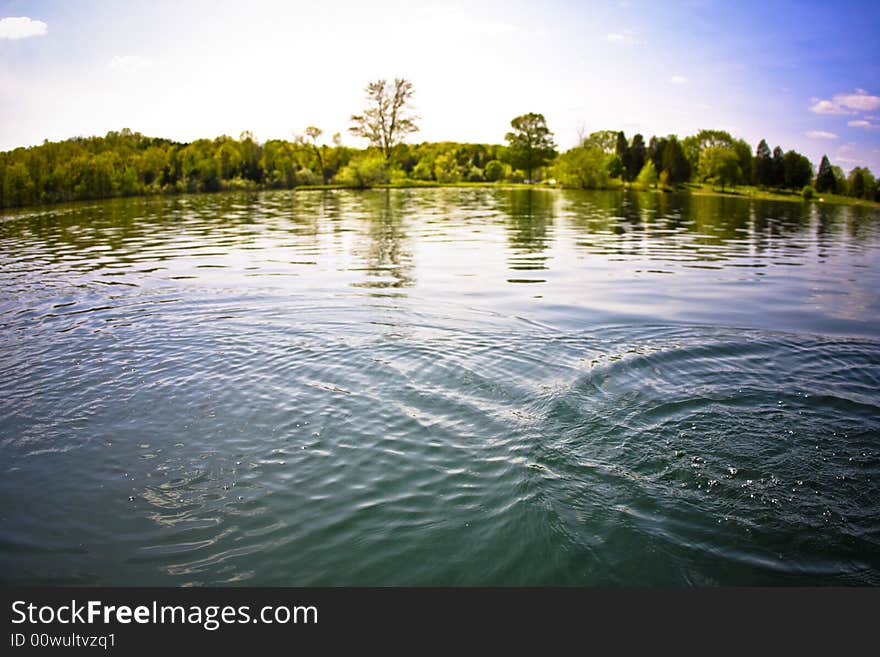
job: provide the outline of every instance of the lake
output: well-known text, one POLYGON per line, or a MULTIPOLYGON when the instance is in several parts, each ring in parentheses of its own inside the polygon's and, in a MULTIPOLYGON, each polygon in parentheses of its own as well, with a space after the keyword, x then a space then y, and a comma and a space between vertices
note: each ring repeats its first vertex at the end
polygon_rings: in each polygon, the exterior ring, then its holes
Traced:
POLYGON ((8 212, 0 220, 0 580, 8 584, 167 585, 879 585, 880 566, 880 211, 868 208, 702 196, 516 189, 441 189, 240 193, 105 201, 8 212))

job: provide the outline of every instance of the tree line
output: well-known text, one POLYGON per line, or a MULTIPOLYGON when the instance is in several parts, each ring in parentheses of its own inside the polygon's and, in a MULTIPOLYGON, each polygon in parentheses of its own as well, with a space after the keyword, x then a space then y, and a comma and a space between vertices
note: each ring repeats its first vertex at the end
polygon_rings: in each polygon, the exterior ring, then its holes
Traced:
POLYGON ((598 189, 627 183, 643 187, 673 188, 690 182, 709 183, 720 186, 753 185, 766 188, 841 194, 880 202, 878 182, 867 168, 856 167, 847 175, 824 156, 817 171, 804 155, 776 146, 772 151, 763 139, 753 153, 748 143, 721 130, 702 130, 693 136, 652 136, 648 141, 639 133, 628 139, 622 131, 604 130, 580 137, 577 147, 559 153, 543 114, 529 113, 513 118, 504 145, 448 142, 405 143, 404 138, 418 130, 417 119, 408 108, 414 91, 408 80, 370 82, 366 89, 366 109, 352 116, 351 134, 371 142, 365 150, 346 146, 337 132, 327 144, 319 127, 309 126, 291 140, 272 139, 260 144, 250 132, 184 143, 151 137, 126 129, 99 137, 78 138, 0 152, 0 208, 130 195, 208 192, 229 189, 287 189, 325 184, 364 188, 382 184, 459 183, 546 181, 567 187, 598 189))

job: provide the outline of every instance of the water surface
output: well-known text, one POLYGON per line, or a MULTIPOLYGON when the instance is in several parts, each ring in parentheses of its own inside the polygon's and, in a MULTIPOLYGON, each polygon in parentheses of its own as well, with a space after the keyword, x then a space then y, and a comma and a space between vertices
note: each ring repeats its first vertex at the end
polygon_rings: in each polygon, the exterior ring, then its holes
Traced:
POLYGON ((880 213, 872 209, 673 195, 479 189, 285 192, 116 200, 10 213, 0 218, 0 576, 5 583, 152 585, 597 585, 880 584, 880 213))

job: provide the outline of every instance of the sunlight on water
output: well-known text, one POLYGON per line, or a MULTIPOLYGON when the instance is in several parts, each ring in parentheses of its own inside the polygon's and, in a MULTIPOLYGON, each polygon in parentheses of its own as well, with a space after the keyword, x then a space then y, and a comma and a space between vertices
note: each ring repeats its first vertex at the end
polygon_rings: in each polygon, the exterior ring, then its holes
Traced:
POLYGON ((0 218, 0 579, 6 582, 60 584, 455 585, 545 585, 880 584, 880 273, 880 215, 876 210, 727 198, 475 188, 347 192, 280 192, 106 201, 11 213, 0 218))

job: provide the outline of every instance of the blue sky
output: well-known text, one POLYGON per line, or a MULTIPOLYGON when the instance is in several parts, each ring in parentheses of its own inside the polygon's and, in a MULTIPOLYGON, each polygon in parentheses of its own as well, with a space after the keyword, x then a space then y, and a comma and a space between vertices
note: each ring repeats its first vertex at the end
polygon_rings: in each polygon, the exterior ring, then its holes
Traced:
POLYGON ((401 76, 413 80, 420 131, 410 139, 502 142, 512 116, 530 111, 543 112, 561 147, 575 145, 578 134, 601 129, 622 129, 627 133, 688 135, 703 127, 725 129, 755 145, 760 139, 805 153, 817 164, 823 152, 846 170, 864 164, 880 174, 880 2, 677 1, 529 2, 370 2, 341 1, 129 2, 0 0, 0 149, 128 128, 150 135, 185 140, 251 130, 258 139, 289 138, 309 125, 321 126, 327 137, 340 131, 346 144, 362 145, 347 133, 349 116, 363 108, 363 86, 373 78, 401 76))

